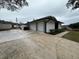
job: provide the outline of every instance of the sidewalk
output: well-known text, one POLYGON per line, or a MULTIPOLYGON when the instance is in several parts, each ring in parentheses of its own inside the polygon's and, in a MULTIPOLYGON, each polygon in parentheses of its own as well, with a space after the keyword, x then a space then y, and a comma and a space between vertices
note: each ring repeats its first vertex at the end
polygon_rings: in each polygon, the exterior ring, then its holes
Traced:
POLYGON ((60 37, 64 36, 66 34, 70 32, 68 31, 64 31, 66 32, 63 32, 59 34, 58 34, 54 36, 60 37))

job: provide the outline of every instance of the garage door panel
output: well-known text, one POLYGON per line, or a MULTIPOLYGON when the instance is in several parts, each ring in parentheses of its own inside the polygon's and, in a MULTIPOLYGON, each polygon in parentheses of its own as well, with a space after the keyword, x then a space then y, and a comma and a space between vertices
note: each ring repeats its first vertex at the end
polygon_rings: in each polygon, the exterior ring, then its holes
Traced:
POLYGON ((36 27, 35 23, 31 23, 33 24, 30 24, 30 29, 36 31, 36 27))
POLYGON ((45 23, 42 22, 38 23, 38 31, 44 32, 44 24, 45 23))

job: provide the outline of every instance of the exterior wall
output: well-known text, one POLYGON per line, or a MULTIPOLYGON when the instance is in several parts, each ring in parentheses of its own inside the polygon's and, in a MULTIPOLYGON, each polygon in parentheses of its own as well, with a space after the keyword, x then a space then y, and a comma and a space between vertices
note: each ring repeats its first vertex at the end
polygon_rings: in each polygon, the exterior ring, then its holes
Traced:
POLYGON ((30 25, 30 29, 36 31, 36 23, 31 23, 30 25))
POLYGON ((10 24, 1 24, 0 22, 0 30, 2 30, 11 29, 12 27, 12 25, 10 24))
POLYGON ((38 31, 44 32, 44 22, 39 22, 38 25, 38 31))
POLYGON ((46 32, 50 32, 50 29, 55 29, 55 23, 53 21, 49 21, 48 23, 47 21, 47 27, 45 28, 47 28, 46 32))
POLYGON ((62 28, 61 24, 58 24, 58 29, 62 29, 62 28))
MULTIPOLYGON (((52 21, 47 22, 46 25, 46 32, 50 32, 51 28, 53 31, 55 28, 55 22, 51 20, 52 21)), ((38 22, 37 31, 44 32, 45 32, 45 23, 43 22, 38 22)), ((36 31, 36 22, 32 23, 30 23, 30 29, 36 31)), ((58 29, 62 29, 61 24, 58 24, 58 29)))

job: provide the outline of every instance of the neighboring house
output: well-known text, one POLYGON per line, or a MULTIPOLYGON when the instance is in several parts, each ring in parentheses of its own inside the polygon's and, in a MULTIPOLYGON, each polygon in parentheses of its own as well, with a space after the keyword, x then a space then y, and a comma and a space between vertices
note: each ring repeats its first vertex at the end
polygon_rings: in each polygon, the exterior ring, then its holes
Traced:
POLYGON ((13 28, 12 27, 12 25, 10 24, 1 24, 0 22, 0 30, 5 30, 13 28))
POLYGON ((11 22, 0 20, 0 30, 7 30, 12 28, 11 22))
POLYGON ((51 31, 49 30, 62 29, 62 25, 61 27, 62 22, 56 20, 56 18, 51 16, 49 16, 35 20, 32 21, 28 23, 28 26, 31 30, 43 32, 47 33, 51 31))

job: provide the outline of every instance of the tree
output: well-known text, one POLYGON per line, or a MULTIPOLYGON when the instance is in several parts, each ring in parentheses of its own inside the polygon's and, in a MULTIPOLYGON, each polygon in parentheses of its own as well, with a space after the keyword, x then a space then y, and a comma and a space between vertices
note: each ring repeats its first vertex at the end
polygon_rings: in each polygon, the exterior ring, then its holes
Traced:
POLYGON ((28 4, 26 0, 0 0, 0 8, 7 8, 9 10, 14 11, 20 8, 21 8, 26 5, 28 6, 28 4))
POLYGON ((69 8, 71 5, 72 9, 76 9, 79 8, 79 0, 69 0, 67 4, 65 5, 69 8))
POLYGON ((68 26, 71 27, 73 29, 79 29, 79 22, 71 24, 68 26))

